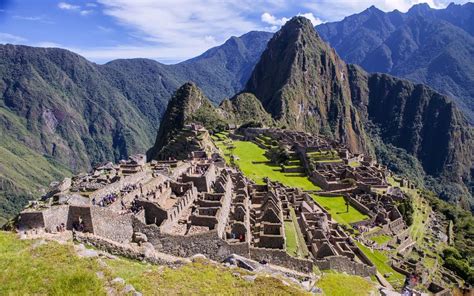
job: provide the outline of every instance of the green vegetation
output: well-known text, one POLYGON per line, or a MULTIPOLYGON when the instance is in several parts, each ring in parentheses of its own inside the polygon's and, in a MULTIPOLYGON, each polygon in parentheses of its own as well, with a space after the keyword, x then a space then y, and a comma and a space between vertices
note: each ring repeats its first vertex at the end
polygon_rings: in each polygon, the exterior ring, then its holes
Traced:
MULTIPOLYGON (((76 255, 73 247, 70 243, 64 244, 34 240, 19 240, 14 233, 0 232, 0 295, 106 295, 106 290, 113 278, 120 277, 145 295, 235 295, 239 294, 248 295, 264 294, 269 295, 307 295, 300 288, 290 283, 284 283, 279 279, 272 277, 266 277, 258 276, 253 283, 233 274, 238 272, 242 275, 254 275, 247 271, 239 269, 230 270, 222 266, 205 261, 197 262, 174 269, 120 258, 114 259, 100 259, 107 264, 99 264, 96 258, 81 258, 76 255), (104 276, 101 280, 97 275, 98 271, 104 276)), ((113 288, 122 289, 120 285, 112 285, 113 288)))
POLYGON ((41 295, 106 295, 105 291, 103 287, 103 282, 96 276, 95 272, 99 270, 99 266, 94 259, 81 259, 75 255, 72 245, 61 245, 55 242, 49 242, 46 244, 39 244, 38 241, 24 240, 17 239, 13 233, 0 232, 0 295, 28 295, 32 294, 41 295))
POLYGON ((369 217, 361 213, 356 209, 350 205, 347 212, 347 207, 346 202, 343 196, 334 197, 330 197, 315 195, 313 193, 312 198, 329 212, 334 220, 343 225, 350 226, 350 223, 362 221, 369 217))
POLYGON ((287 253, 293 256, 298 256, 299 254, 298 249, 299 249, 297 236, 295 226, 293 222, 294 221, 285 221, 284 223, 285 231, 286 245, 286 249, 287 253))
POLYGON ((386 235, 379 235, 369 238, 373 241, 379 244, 383 244, 386 243, 392 239, 393 237, 386 235))
POLYGON ((422 194, 436 212, 443 214, 447 220, 453 221, 453 227, 452 236, 454 236, 454 246, 446 248, 443 252, 444 266, 454 271, 465 280, 472 285, 474 285, 474 269, 471 264, 474 260, 474 217, 470 212, 463 210, 456 206, 443 201, 439 199, 433 194, 424 190, 422 194))
POLYGON ((321 288, 324 294, 328 296, 344 296, 348 295, 359 296, 371 295, 371 291, 375 289, 375 285, 369 281, 361 277, 330 272, 324 274, 321 279, 317 282, 317 286, 321 288))
POLYGON ((385 254, 380 251, 376 250, 372 250, 359 242, 355 242, 360 249, 370 260, 376 267, 379 272, 383 275, 390 274, 386 279, 392 286, 396 287, 400 287, 404 284, 405 276, 395 271, 389 264, 389 259, 385 254))
POLYGON ((192 263, 184 266, 177 269, 165 268, 139 262, 121 259, 123 260, 106 260, 109 266, 113 275, 123 278, 126 282, 131 284, 145 295, 154 295, 159 291, 159 295, 235 295, 239 294, 248 295, 262 294, 267 295, 306 295, 299 289, 292 285, 285 285, 279 279, 268 277, 257 277, 253 283, 245 280, 238 276, 232 274, 236 272, 245 275, 253 275, 245 270, 235 270, 231 271, 221 266, 205 261, 192 263))
POLYGON ((230 163, 231 154, 237 158, 235 162, 245 175, 254 181, 259 184, 264 184, 263 178, 267 177, 271 180, 280 182, 287 186, 300 188, 306 190, 320 190, 320 188, 315 185, 309 180, 305 174, 299 173, 286 173, 282 172, 280 166, 271 163, 265 155, 266 151, 258 146, 254 143, 245 141, 234 141, 230 143, 228 140, 215 142, 216 144, 224 153, 226 160, 230 163), (228 148, 233 145, 233 149, 228 148))
MULTIPOLYGON (((0 138, 0 157, 1 161, 0 168, 0 226, 24 207, 29 199, 40 197, 39 189, 44 188, 52 181, 61 179, 65 176, 70 175, 70 171, 63 165, 51 158, 44 155, 39 154, 16 139, 10 136, 0 128, 2 135, 0 138)), ((18 136, 30 134, 19 125, 18 136)), ((0 110, 0 116, 3 111, 0 110)))
POLYGON ((398 205, 399 210, 406 220, 408 225, 410 225, 410 236, 419 244, 421 243, 425 235, 427 225, 431 209, 427 203, 423 198, 416 190, 412 189, 404 189, 405 193, 410 197, 404 201, 406 202, 398 205), (404 203, 406 205, 403 207, 404 203))
POLYGON ((296 214, 293 208, 290 208, 290 213, 291 221, 284 221, 285 228, 286 246, 286 250, 289 254, 293 256, 304 257, 308 256, 309 252, 306 245, 305 241, 298 224, 296 214))
POLYGON ((340 162, 342 161, 339 156, 337 152, 338 151, 331 150, 327 150, 329 151, 313 152, 307 153, 307 156, 311 163, 312 162, 317 162, 321 163, 326 162, 340 162))
POLYGON ((306 242, 299 226, 297 218, 295 211, 293 207, 291 207, 290 210, 290 215, 295 226, 297 238, 298 240, 299 250, 300 256, 304 257, 308 257, 309 255, 309 251, 307 247, 306 242))

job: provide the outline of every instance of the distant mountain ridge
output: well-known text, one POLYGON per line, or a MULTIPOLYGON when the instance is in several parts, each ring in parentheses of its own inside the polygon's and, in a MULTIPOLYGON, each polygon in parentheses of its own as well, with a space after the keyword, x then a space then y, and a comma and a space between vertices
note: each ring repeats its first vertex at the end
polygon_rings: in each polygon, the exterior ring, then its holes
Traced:
POLYGON ((322 24, 316 27, 317 31, 324 40, 329 43, 346 62, 357 64, 370 72, 382 72, 405 78, 420 83, 425 83, 440 92, 452 96, 471 122, 474 123, 474 3, 467 3, 463 5, 457 5, 452 3, 446 9, 431 9, 428 4, 420 4, 413 6, 407 13, 402 13, 396 10, 391 12, 384 12, 373 6, 360 13, 346 17, 341 21, 322 24))

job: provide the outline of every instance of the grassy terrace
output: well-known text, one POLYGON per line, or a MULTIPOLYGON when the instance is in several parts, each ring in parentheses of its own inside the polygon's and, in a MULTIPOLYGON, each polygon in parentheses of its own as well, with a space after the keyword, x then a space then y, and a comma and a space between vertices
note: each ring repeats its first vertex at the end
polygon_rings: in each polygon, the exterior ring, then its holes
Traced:
POLYGON ((312 194, 312 198, 329 212, 334 220, 336 220, 338 223, 350 226, 350 223, 362 221, 369 217, 361 213, 356 209, 349 205, 349 212, 346 211, 347 207, 343 196, 335 197, 328 197, 316 195, 312 194))
POLYGON ((286 248, 287 252, 291 255, 297 257, 307 257, 309 254, 309 250, 308 250, 302 233, 299 227, 296 214, 293 208, 290 208, 291 221, 285 221, 285 226, 286 248))
POLYGON ((338 151, 323 151, 321 152, 310 152, 306 154, 308 159, 311 161, 316 162, 322 163, 327 162, 340 162, 342 161, 339 156, 337 152, 338 151))
POLYGON ((375 288, 374 284, 367 280, 361 277, 357 276, 352 276, 344 274, 335 273, 329 272, 331 273, 325 273, 321 279, 316 285, 321 288, 324 294, 328 296, 344 296, 348 295, 355 296, 372 295, 376 295, 375 288))
POLYGON ((405 276, 397 272, 390 266, 388 257, 382 252, 377 250, 372 250, 369 248, 358 242, 356 242, 361 251, 369 258, 372 263, 374 263, 378 271, 383 275, 390 274, 390 276, 386 278, 389 283, 396 288, 402 286, 405 280, 405 276))
MULTIPOLYGON (((278 165, 271 164, 268 158, 264 154, 266 151, 254 143, 245 141, 232 141, 231 144, 234 148, 231 153, 238 158, 235 162, 245 175, 254 181, 258 184, 264 184, 263 178, 266 177, 274 181, 278 181, 287 186, 300 188, 304 190, 320 190, 320 188, 312 183, 304 173, 283 173, 278 165)), ((230 149, 225 145, 226 140, 220 134, 220 140, 216 141, 216 145, 223 151, 226 161, 230 163, 230 149)))
POLYGON ((383 244, 386 243, 392 239, 392 237, 387 235, 379 235, 369 238, 373 241, 379 244, 383 244))

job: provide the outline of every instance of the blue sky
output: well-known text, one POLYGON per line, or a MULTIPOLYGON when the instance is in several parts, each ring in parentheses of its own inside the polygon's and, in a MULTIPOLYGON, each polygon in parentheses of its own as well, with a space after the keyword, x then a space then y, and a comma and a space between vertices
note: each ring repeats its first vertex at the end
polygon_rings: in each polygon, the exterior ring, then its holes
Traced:
MULTIPOLYGON (((231 36, 239 36, 251 30, 275 31, 289 18, 295 15, 303 15, 309 18, 315 25, 323 22, 340 20, 349 15, 360 12, 372 5, 386 11, 399 10, 405 12, 414 4, 426 1, 432 8, 443 8, 453 1, 437 0, 424 1, 412 0, 315 0, 311 1, 299 0, 240 0, 236 1, 218 0, 123 0, 58 1, 54 0, 0 0, 0 43, 24 44, 33 46, 66 48, 76 52, 95 62, 103 63, 113 59, 141 57, 150 58, 166 63, 173 63, 193 57, 214 46, 220 45, 231 36)), ((453 2, 460 3, 468 2, 460 0, 453 2)))

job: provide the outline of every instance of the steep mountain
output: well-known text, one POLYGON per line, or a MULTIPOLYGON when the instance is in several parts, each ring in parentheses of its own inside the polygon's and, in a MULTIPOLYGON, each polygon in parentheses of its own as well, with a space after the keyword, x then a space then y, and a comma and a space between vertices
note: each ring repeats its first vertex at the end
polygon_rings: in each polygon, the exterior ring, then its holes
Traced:
POLYGON ((358 64, 370 72, 382 72, 406 78, 415 82, 427 84, 439 92, 452 97, 467 116, 472 125, 474 118, 474 3, 467 3, 463 5, 450 4, 446 9, 432 9, 426 4, 415 5, 406 13, 402 13, 396 10, 386 13, 373 6, 360 13, 347 17, 342 21, 322 24, 316 27, 321 37, 331 45, 346 62, 358 64))
POLYGON ((453 183, 463 188, 449 196, 455 201, 462 195, 464 203, 470 196, 466 187, 471 181, 470 171, 472 164, 472 137, 470 128, 465 118, 450 99, 423 85, 416 85, 411 82, 383 74, 369 74, 359 67, 345 64, 329 46, 324 43, 306 18, 296 17, 285 24, 269 42, 247 85, 247 91, 254 94, 262 103, 264 108, 278 121, 292 128, 313 132, 321 132, 346 143, 353 151, 376 152, 377 148, 367 134, 374 134, 374 129, 384 143, 400 148, 418 159, 426 173, 433 177, 441 179, 447 184, 453 183))
POLYGON ((189 153, 195 150, 204 149, 200 146, 209 145, 204 139, 198 139, 191 130, 186 127, 192 124, 201 124, 209 130, 222 130, 227 127, 227 123, 200 89, 193 83, 189 82, 180 87, 175 93, 169 102, 157 135, 155 143, 151 149, 147 152, 147 159, 166 159, 170 157, 179 159, 186 158, 189 153))
POLYGON ((344 63, 327 44, 322 41, 316 34, 310 22, 303 18, 293 18, 276 33, 269 43, 247 84, 246 90, 259 98, 267 111, 278 121, 289 128, 328 135, 344 142, 354 151, 361 152, 368 150, 365 133, 354 107, 351 102, 349 83, 347 79, 348 74, 344 63))
POLYGON ((259 56, 271 34, 262 32, 251 32, 240 37, 233 37, 221 46, 211 49, 199 57, 176 65, 164 65, 153 60, 143 59, 115 60, 104 65, 97 65, 67 50, 51 48, 35 48, 26 46, 0 45, 0 132, 0 223, 23 207, 26 201, 34 196, 38 197, 49 183, 73 172, 87 170, 93 165, 104 161, 117 160, 131 154, 145 151, 152 145, 169 98, 180 85, 189 80, 196 81, 215 102, 219 102, 241 90, 259 56))

